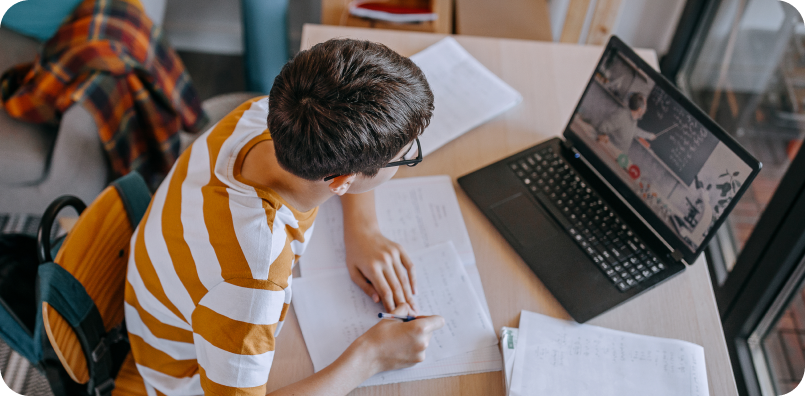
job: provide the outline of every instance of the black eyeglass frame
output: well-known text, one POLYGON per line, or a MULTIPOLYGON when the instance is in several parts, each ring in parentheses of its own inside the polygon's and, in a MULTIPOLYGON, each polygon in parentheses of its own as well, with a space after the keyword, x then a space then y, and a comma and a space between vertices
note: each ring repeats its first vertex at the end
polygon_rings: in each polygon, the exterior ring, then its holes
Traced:
MULTIPOLYGON (((420 163, 423 159, 422 153, 421 146, 419 139, 415 137, 416 146, 417 144, 418 154, 416 158, 408 160, 405 159, 391 162, 385 165, 384 168, 399 166, 403 166, 403 165, 411 167, 415 166, 420 163)), ((324 181, 328 181, 340 176, 342 175, 332 175, 325 178, 324 177, 324 181)))

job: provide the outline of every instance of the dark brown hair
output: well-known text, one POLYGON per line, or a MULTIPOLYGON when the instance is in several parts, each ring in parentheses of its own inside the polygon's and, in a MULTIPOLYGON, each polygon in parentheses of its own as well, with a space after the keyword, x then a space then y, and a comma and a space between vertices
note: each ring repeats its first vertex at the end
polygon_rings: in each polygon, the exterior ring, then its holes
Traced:
POLYGON ((642 93, 638 92, 633 92, 629 97, 629 106, 630 110, 635 111, 640 109, 645 106, 646 102, 645 98, 642 93))
POLYGON ((273 140, 278 161, 282 167, 293 174, 309 180, 319 180, 331 175, 341 175, 357 173, 373 176, 400 151, 422 133, 429 123, 433 108, 433 96, 423 73, 411 60, 398 54, 382 44, 346 39, 334 39, 317 45, 298 54, 284 66, 274 81, 269 98, 268 127, 273 140))

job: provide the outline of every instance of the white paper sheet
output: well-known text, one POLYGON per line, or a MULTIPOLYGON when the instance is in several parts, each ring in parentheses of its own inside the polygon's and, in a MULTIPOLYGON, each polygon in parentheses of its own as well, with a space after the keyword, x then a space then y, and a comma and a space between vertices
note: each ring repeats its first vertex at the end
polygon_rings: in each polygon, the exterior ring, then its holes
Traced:
POLYGON ((409 58, 420 67, 427 79, 434 96, 434 111, 430 124, 421 137, 423 155, 428 155, 448 142, 515 106, 522 101, 522 96, 473 57, 452 37, 448 37, 409 58))
POLYGON ((562 320, 522 310, 520 320, 511 390, 513 396, 537 395, 568 396, 587 395, 608 396, 705 396, 709 394, 706 372, 704 350, 701 346, 684 341, 640 335, 562 320))
MULTIPOLYGON (((445 318, 446 326, 436 331, 428 347, 426 361, 412 368, 376 375, 363 386, 423 379, 456 374, 458 368, 472 372, 488 371, 500 368, 500 356, 496 346, 498 341, 487 313, 474 290, 473 282, 451 243, 444 243, 411 254, 412 258, 419 271, 416 301, 422 314, 439 314, 445 318), (429 366, 429 370, 423 371, 422 366, 429 366)), ((332 271, 326 276, 301 277, 294 280, 294 306, 306 344, 317 372, 334 361, 355 339, 377 323, 377 313, 383 311, 382 305, 373 303, 351 280, 346 270, 332 271)))
MULTIPOLYGON (((430 176, 423 177, 394 179, 375 189, 376 210, 380 229, 386 237, 402 245, 408 253, 449 241, 453 242, 464 264, 470 265, 475 263, 474 255, 468 233, 462 217, 450 176, 430 176)), ((343 214, 339 197, 333 197, 320 206, 310 243, 300 261, 300 270, 303 277, 345 268, 346 258, 343 233, 343 214)))

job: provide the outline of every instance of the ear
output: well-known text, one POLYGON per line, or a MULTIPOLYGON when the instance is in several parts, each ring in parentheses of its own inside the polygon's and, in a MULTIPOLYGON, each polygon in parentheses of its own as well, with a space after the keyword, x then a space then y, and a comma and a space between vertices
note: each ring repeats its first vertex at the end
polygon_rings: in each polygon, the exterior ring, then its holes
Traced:
POLYGON ((358 174, 352 174, 339 176, 333 179, 332 180, 329 185, 329 188, 331 192, 339 196, 344 195, 349 189, 356 178, 358 174))

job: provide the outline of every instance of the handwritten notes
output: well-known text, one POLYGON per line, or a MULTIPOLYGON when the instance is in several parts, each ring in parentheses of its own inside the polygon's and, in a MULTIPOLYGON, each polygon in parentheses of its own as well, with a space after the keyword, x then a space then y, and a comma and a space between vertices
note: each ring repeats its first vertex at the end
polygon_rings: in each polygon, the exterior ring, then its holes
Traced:
MULTIPOLYGON (((386 237, 400 244, 409 252, 415 251, 452 240, 464 264, 470 265, 475 263, 473 251, 451 180, 448 176, 423 177, 396 179, 388 182, 375 189, 376 210, 380 229, 386 237)), ((343 233, 343 214, 339 198, 334 197, 320 206, 310 243, 300 261, 302 276, 345 268, 346 258, 343 233)))
MULTIPOLYGON (((410 254, 418 270, 418 293, 415 298, 421 314, 439 314, 445 318, 446 326, 435 332, 426 352, 426 361, 410 369, 398 370, 397 374, 383 373, 369 380, 365 385, 395 382, 432 377, 437 372, 422 372, 422 367, 431 365, 436 370, 445 358, 455 357, 458 363, 465 363, 468 353, 476 352, 476 363, 484 363, 479 358, 491 356, 493 348, 499 365, 500 356, 496 351, 497 339, 488 315, 475 292, 471 280, 452 243, 444 243, 410 254), (406 370, 415 372, 406 375, 406 370)), ((294 306, 306 344, 317 372, 336 360, 351 343, 377 323, 377 312, 383 312, 383 305, 374 303, 352 282, 346 270, 342 269, 323 276, 311 276, 294 279, 294 306)))
POLYGON ((434 96, 434 111, 430 124, 421 137, 423 155, 428 155, 448 142, 513 107, 522 101, 522 96, 485 67, 473 57, 452 37, 448 37, 410 57, 424 72, 434 96))
POLYGON ((514 396, 539 395, 552 395, 556 396, 588 394, 622 396, 642 395, 669 396, 705 396, 709 394, 707 382, 704 351, 701 346, 683 341, 634 334, 561 320, 522 310, 510 394, 514 396))

